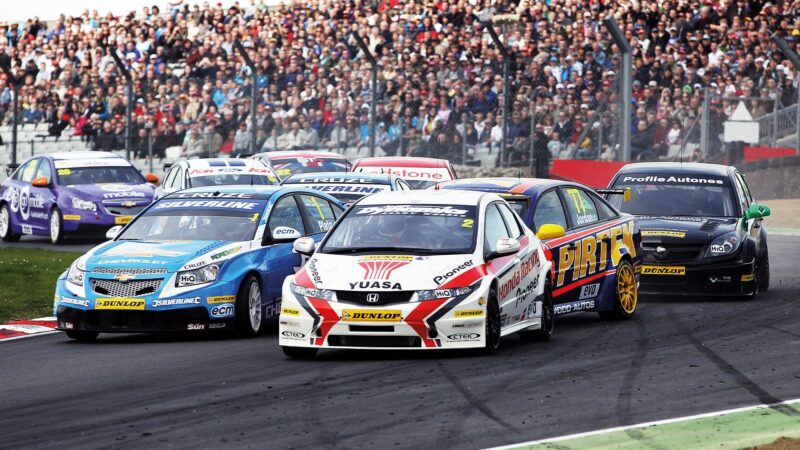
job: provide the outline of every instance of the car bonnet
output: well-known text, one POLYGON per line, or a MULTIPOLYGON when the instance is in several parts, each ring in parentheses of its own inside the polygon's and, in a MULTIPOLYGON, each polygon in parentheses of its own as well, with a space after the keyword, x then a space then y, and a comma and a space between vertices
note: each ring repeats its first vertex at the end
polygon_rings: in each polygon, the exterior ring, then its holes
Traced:
POLYGON ((376 291, 419 290, 436 289, 467 271, 480 270, 482 266, 478 258, 471 254, 420 256, 387 252, 380 254, 345 255, 316 253, 297 276, 297 283, 309 287, 334 290, 376 291))

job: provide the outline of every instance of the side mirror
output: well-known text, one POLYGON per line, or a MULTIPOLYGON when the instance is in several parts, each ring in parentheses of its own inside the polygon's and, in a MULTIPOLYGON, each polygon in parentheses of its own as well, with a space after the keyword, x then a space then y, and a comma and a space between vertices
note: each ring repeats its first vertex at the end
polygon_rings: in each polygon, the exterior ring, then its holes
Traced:
POLYGON ((48 187, 50 184, 48 178, 44 177, 40 177, 32 180, 32 186, 37 187, 48 187))
POLYGON ((294 240, 293 247, 294 251, 302 255, 311 256, 314 252, 316 248, 316 244, 313 238, 307 237, 302 237, 294 240))
POLYGON ((519 241, 513 238, 502 238, 497 241, 496 246, 496 251, 490 252, 486 259, 487 261, 496 258, 513 254, 517 253, 520 249, 520 245, 519 241))
POLYGON ((111 240, 115 239, 118 235, 124 226, 120 225, 116 225, 109 229, 106 233, 106 239, 111 240))
POLYGON ((297 230, 293 228, 285 226, 277 226, 272 232, 272 239, 273 243, 282 243, 294 241, 296 239, 301 238, 302 234, 297 230))
POLYGON ((145 176, 147 182, 151 183, 156 184, 159 182, 159 177, 152 173, 147 173, 145 176))
POLYGON ((544 224, 540 226, 536 234, 539 239, 543 241, 557 238, 562 237, 566 235, 566 231, 561 225, 553 224, 544 224))
POLYGON ((744 215, 744 218, 748 220, 761 218, 769 216, 771 213, 770 209, 765 205, 757 203, 752 203, 744 215))

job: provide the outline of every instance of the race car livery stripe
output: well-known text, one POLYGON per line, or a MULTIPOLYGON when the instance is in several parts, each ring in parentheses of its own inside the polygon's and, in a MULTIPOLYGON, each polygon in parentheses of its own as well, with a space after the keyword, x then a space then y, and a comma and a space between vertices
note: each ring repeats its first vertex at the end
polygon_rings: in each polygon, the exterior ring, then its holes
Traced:
POLYGON ((332 328, 340 319, 339 315, 329 306, 328 302, 320 299, 309 297, 308 299, 312 306, 322 315, 323 319, 320 329, 320 336, 315 340, 315 345, 322 346, 328 334, 332 328))
POLYGON ((413 310, 406 316, 405 321, 410 326, 418 333, 425 347, 436 347, 437 343, 433 340, 427 337, 427 329, 423 321, 427 317, 444 303, 445 303, 446 299, 438 299, 422 302, 420 302, 419 306, 413 310))
POLYGON ((302 287, 309 288, 316 288, 316 286, 308 274, 305 266, 299 270, 295 275, 295 284, 302 287))
POLYGON ((626 220, 618 220, 613 222, 604 224, 581 231, 577 233, 567 235, 563 237, 554 239, 547 242, 547 245, 551 247, 551 248, 571 241, 588 235, 606 228, 610 228, 616 225, 626 222, 626 220))
POLYGON ((295 298, 302 307, 307 312, 311 315, 313 319, 312 330, 315 330, 321 319, 319 315, 316 312, 309 304, 303 296, 297 294, 293 294, 295 298))
POLYGON ((529 189, 539 184, 539 181, 527 181, 516 186, 509 190, 509 193, 516 194, 523 194, 529 189))
MULTIPOLYGON (((436 329, 435 324, 438 320, 460 303, 472 293, 470 293, 454 297, 449 301, 441 308, 427 318, 426 321, 430 329, 436 329)), ((470 287, 473 291, 477 288, 479 283, 472 284, 470 287)))
MULTIPOLYGON (((513 268, 513 261, 517 255, 511 255, 500 258, 498 258, 490 262, 470 269, 455 277, 438 287, 438 289, 444 289, 456 287, 470 286, 478 280, 489 274, 496 276, 502 276, 502 274, 513 268)), ((529 237, 527 236, 520 241, 521 248, 518 254, 523 254, 527 256, 529 252, 527 246, 530 241, 529 237)))
POLYGON ((456 287, 468 286, 487 275, 486 265, 484 264, 472 268, 455 277, 438 287, 438 289, 446 289, 456 287))
POLYGON ((559 296, 574 289, 589 283, 600 278, 607 276, 612 275, 616 273, 616 268, 614 268, 585 278, 564 286, 560 288, 553 291, 552 295, 555 297, 559 296))

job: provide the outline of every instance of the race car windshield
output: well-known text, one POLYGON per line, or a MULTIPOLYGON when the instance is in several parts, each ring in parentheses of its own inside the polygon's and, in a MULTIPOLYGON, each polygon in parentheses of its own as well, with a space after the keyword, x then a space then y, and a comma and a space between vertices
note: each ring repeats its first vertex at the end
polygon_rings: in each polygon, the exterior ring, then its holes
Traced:
MULTIPOLYGON (((615 184, 615 188, 631 188, 631 197, 628 203, 624 201, 623 195, 610 195, 609 202, 614 206, 625 213, 644 216, 675 216, 698 217, 737 217, 737 212, 732 191, 722 179, 715 180, 711 183, 704 179, 701 183, 679 183, 651 182, 620 182, 615 184)), ((671 177, 676 180, 681 178, 671 177)), ((659 177, 668 179, 669 177, 659 177)))
POLYGON ((440 181, 422 180, 405 180, 413 190, 421 190, 426 189, 438 183, 440 181))
POLYGON ((421 254, 459 254, 470 253, 474 247, 476 228, 476 208, 472 206, 424 205, 419 204, 409 205, 388 205, 358 206, 350 209, 340 223, 331 233, 320 250, 323 253, 354 253, 389 250, 421 254))
POLYGON ((301 158, 294 158, 290 159, 272 159, 272 167, 280 178, 283 179, 295 174, 327 172, 347 172, 349 167, 346 163, 337 160, 313 158, 309 159, 301 158))
POLYGON ((145 179, 138 170, 131 166, 121 166, 119 167, 95 167, 65 168, 57 169, 57 175, 60 184, 68 186, 73 185, 84 185, 113 183, 120 184, 129 184, 133 185, 146 183, 145 179))
POLYGON ((380 192, 391 190, 391 186, 387 184, 349 183, 344 182, 338 183, 315 183, 314 180, 307 181, 302 178, 295 181, 291 179, 283 182, 284 185, 292 185, 324 192, 347 204, 353 203, 363 197, 380 192))
POLYGON ((278 180, 273 177, 262 175, 228 173, 226 174, 218 174, 203 176, 192 177, 191 180, 192 187, 202 187, 224 185, 276 185, 278 180))
MULTIPOLYGON (((190 240, 206 240, 245 241, 252 240, 257 230, 261 213, 265 206, 262 202, 236 202, 240 205, 203 208, 186 208, 179 206, 179 201, 161 201, 125 228, 118 239, 122 240, 173 241, 190 240), (166 204, 165 208, 157 208, 166 204), (253 206, 243 206, 247 203, 253 206)), ((219 201, 223 206, 225 201, 219 201)), ((226 201, 230 205, 234 202, 226 201)))

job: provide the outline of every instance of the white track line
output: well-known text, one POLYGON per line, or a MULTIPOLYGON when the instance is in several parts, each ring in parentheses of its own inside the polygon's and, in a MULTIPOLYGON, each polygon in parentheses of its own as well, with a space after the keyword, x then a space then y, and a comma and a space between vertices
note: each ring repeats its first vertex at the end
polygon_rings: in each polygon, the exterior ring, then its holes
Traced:
POLYGON ((486 450, 505 450, 518 448, 524 446, 529 446, 557 442, 579 438, 595 436, 633 429, 650 427, 651 426, 669 424, 686 421, 713 417, 759 409, 770 408, 783 405, 787 405, 800 402, 800 398, 775 403, 755 405, 725 410, 675 418, 648 422, 631 425, 610 428, 543 439, 496 447, 491 448, 486 450))
POLYGON ((54 330, 52 331, 42 332, 12 337, 8 338, 0 339, 0 345, 4 342, 34 337, 54 334, 55 333, 59 333, 62 331, 54 330))

